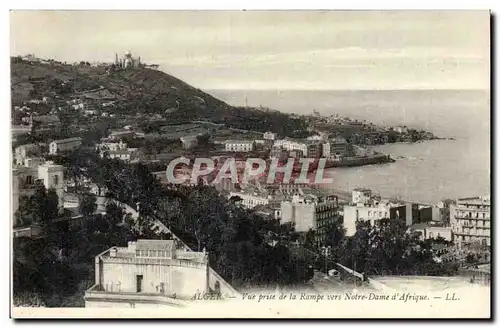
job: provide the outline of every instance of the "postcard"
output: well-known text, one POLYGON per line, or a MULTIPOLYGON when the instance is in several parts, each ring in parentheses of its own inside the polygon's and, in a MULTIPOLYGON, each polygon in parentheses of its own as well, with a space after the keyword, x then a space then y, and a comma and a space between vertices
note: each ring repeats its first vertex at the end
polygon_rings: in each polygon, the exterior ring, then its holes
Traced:
POLYGON ((490 11, 197 11, 13 10, 10 14, 11 134, 12 318, 403 318, 465 318, 486 319, 491 318, 490 11))

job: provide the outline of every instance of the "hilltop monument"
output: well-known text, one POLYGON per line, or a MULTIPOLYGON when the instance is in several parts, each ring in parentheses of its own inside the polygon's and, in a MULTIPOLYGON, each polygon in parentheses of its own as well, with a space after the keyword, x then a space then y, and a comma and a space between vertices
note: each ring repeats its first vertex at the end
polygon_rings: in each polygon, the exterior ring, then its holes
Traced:
POLYGON ((130 68, 139 68, 143 67, 140 57, 134 58, 131 53, 130 51, 126 51, 121 59, 116 52, 115 54, 115 66, 125 69, 130 68))

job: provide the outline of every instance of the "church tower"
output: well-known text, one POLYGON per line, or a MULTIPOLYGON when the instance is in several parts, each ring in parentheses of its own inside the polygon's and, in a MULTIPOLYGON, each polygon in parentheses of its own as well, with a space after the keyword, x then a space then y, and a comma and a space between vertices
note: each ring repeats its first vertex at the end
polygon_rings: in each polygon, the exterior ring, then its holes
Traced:
POLYGON ((115 53, 115 65, 118 66, 119 64, 119 60, 118 55, 119 54, 115 53))

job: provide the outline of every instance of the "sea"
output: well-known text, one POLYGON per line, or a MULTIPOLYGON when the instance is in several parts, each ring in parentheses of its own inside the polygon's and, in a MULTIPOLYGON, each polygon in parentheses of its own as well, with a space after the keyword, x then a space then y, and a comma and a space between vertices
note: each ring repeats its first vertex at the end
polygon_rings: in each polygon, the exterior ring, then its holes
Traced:
POLYGON ((405 200, 427 204, 434 204, 445 199, 489 195, 490 188, 490 92, 485 90, 362 90, 350 91, 328 90, 313 91, 281 90, 211 90, 207 92, 232 105, 262 106, 288 113, 309 114, 315 110, 324 115, 337 114, 341 116, 388 126, 402 126, 429 131, 440 137, 447 138, 454 138, 454 140, 435 140, 416 143, 402 143, 373 146, 374 150, 391 155, 397 162, 387 164, 348 168, 329 168, 326 176, 333 178, 333 184, 327 187, 336 190, 351 190, 357 187, 369 188, 383 197, 395 197, 405 200))

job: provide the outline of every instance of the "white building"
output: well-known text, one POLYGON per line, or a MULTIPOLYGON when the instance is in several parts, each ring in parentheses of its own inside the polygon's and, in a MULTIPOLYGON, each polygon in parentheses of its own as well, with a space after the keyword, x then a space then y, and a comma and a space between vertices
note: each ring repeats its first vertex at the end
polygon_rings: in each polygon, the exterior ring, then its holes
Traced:
POLYGON ((318 135, 314 135, 307 137, 307 140, 316 141, 323 141, 327 139, 327 135, 325 133, 321 133, 318 135))
POLYGON ((138 240, 134 242, 129 242, 127 247, 113 247, 95 257, 95 284, 85 292, 85 307, 97 307, 116 308, 120 307, 135 308, 154 308, 184 305, 196 295, 202 296, 212 291, 209 284, 210 270, 208 262, 208 254, 201 252, 187 251, 181 248, 175 240, 138 240))
POLYGON ((82 139, 78 137, 73 137, 75 138, 71 138, 56 140, 52 141, 49 145, 49 154, 54 155, 58 154, 62 152, 66 152, 71 151, 80 147, 82 143, 82 139))
POLYGON ((344 205, 343 209, 344 217, 344 227, 346 230, 346 236, 351 236, 355 234, 356 230, 356 221, 368 221, 371 225, 375 225, 377 221, 390 218, 390 204, 382 202, 378 203, 377 202, 372 204, 364 203, 359 203, 347 205, 344 205))
POLYGON ((264 132, 263 138, 267 140, 276 140, 277 136, 277 134, 272 132, 266 132, 265 134, 264 132))
MULTIPOLYGON (((117 130, 113 130, 110 132, 109 139, 114 140, 119 140, 122 138, 129 137, 133 137, 137 134, 132 130, 128 129, 121 129, 117 130)), ((111 114, 110 117, 114 117, 114 114, 111 114)))
POLYGON ((63 166, 54 164, 53 162, 44 162, 39 159, 27 159, 24 166, 17 166, 12 173, 12 198, 13 215, 18 210, 20 197, 25 196, 30 196, 36 191, 37 181, 41 181, 47 190, 48 189, 53 188, 58 196, 58 205, 61 212, 64 210, 64 181, 63 166))
POLYGON ((300 151, 303 157, 312 158, 317 158, 322 156, 323 145, 322 141, 316 140, 309 140, 305 141, 288 139, 275 140, 273 147, 280 149, 279 148, 285 149, 291 152, 294 151, 300 151))
POLYGON ((84 103, 80 103, 72 105, 72 108, 75 110, 84 110, 86 106, 85 105, 84 103))
POLYGON ((393 128, 394 131, 400 133, 407 133, 408 131, 408 130, 407 126, 397 126, 393 128))
POLYGON ((22 145, 15 148, 14 155, 16 163, 16 165, 24 165, 26 159, 32 157, 41 155, 41 145, 37 144, 24 144, 26 145, 22 145))
POLYGON ((419 223, 411 226, 409 230, 420 233, 421 238, 422 240, 431 239, 435 239, 441 237, 447 241, 452 241, 453 239, 451 227, 433 223, 419 223))
POLYGON ((101 153, 107 151, 114 151, 126 149, 128 148, 127 143, 125 143, 121 140, 118 142, 104 142, 96 145, 96 149, 100 151, 101 153))
POLYGON ((464 198, 456 200, 456 204, 450 205, 450 222, 454 238, 454 242, 459 245, 459 247, 474 243, 478 243, 489 246, 491 245, 491 220, 490 213, 491 209, 490 196, 484 197, 464 198))
POLYGON ((382 200, 379 196, 374 194, 370 189, 364 188, 355 188, 352 192, 352 198, 350 203, 343 206, 344 224, 347 236, 351 236, 355 234, 356 230, 356 221, 363 221, 368 222, 373 226, 379 221, 385 219, 399 219, 404 221, 407 226, 413 225, 413 204, 398 201, 382 200))
POLYGON ((226 151, 235 152, 249 152, 254 150, 255 148, 255 141, 251 140, 227 140, 225 143, 225 149, 226 151))
POLYGON ((371 201, 372 197, 374 196, 371 190, 366 188, 355 188, 352 192, 352 200, 351 198, 352 203, 356 204, 361 203, 366 203, 370 201, 371 201))
POLYGON ((351 145, 347 143, 346 139, 340 138, 335 138, 330 140, 326 141, 322 144, 323 150, 323 157, 334 157, 332 158, 341 157, 339 158, 345 157, 349 157, 353 155, 353 149, 351 145))
POLYGON ((199 136, 200 138, 201 134, 197 134, 193 135, 189 135, 181 137, 180 140, 183 145, 185 149, 190 149, 198 145, 198 138, 199 136))
POLYGON ((305 154, 307 151, 307 146, 305 142, 288 139, 279 139, 281 140, 276 140, 274 143, 274 147, 278 148, 282 148, 287 150, 290 151, 295 150, 299 150, 303 152, 305 154))
POLYGON ((321 242, 324 238, 325 229, 337 218, 339 211, 337 196, 318 197, 313 195, 294 195, 290 201, 285 201, 281 202, 280 218, 282 224, 290 222, 293 223, 295 231, 300 233, 304 233, 312 229, 317 231, 317 241, 321 242))
POLYGON ((250 209, 256 207, 254 206, 263 205, 268 205, 272 199, 272 196, 271 196, 264 192, 248 192, 242 191, 244 192, 230 192, 229 197, 229 198, 234 197, 239 197, 242 199, 241 204, 245 207, 250 209))
POLYGON ((126 149, 119 149, 112 151, 108 151, 107 153, 110 159, 119 159, 123 161, 128 161, 132 160, 137 152, 137 148, 130 148, 126 149))

